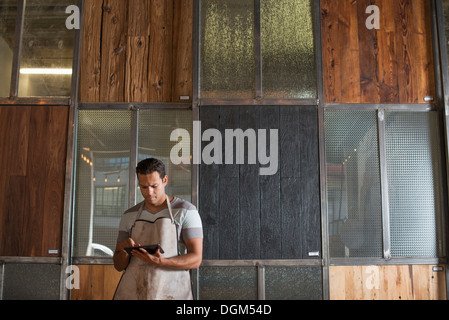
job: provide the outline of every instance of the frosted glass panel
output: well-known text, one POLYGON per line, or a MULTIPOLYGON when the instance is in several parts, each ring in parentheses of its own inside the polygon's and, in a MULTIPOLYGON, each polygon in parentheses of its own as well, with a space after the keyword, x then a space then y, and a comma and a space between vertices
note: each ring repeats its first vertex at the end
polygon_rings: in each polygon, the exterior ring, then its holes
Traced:
POLYGON ((313 0, 261 0, 261 19, 263 98, 316 98, 316 77, 313 23, 313 0))
MULTIPOLYGON (((4 265, 3 284, 3 295, 3 300, 57 300, 59 299, 61 268, 59 265, 43 264, 32 264, 8 263, 4 265)), ((2 266, 0 263, 0 269, 2 266)))
POLYGON ((441 217, 440 171, 439 158, 438 120, 436 112, 385 112, 388 188, 390 211, 391 253, 393 257, 437 257, 442 254, 441 217))
POLYGON ((200 57, 201 61, 200 82, 200 98, 253 98, 255 94, 255 77, 254 72, 255 68, 254 53, 254 0, 202 0, 201 5, 201 42, 200 57))
POLYGON ((199 271, 199 300, 253 300, 257 299, 257 269, 254 267, 201 267, 199 271))
POLYGON ((66 20, 69 15, 65 13, 66 8, 74 2, 70 0, 26 0, 23 35, 19 81, 19 96, 24 97, 37 96, 41 97, 62 96, 70 96, 71 76, 75 29, 70 30, 66 28, 66 20))
POLYGON ((79 117, 77 163, 77 175, 75 209, 75 233, 74 256, 111 256, 116 244, 119 222, 124 211, 128 209, 130 140, 131 134, 131 111, 106 111, 80 110, 79 117))
POLYGON ((15 24, 17 13, 17 1, 13 0, 0 0, 0 75, 0 97, 9 97, 10 89, 12 65, 14 50, 14 40, 15 24))
POLYGON ((321 267, 266 267, 265 272, 265 292, 267 300, 318 300, 322 299, 322 274, 321 267))
POLYGON ((325 110, 325 140, 327 180, 327 203, 330 251, 332 257, 382 257, 382 235, 381 202, 377 128, 377 115, 375 110, 367 111, 347 110, 325 110))
MULTIPOLYGON (((187 201, 191 201, 191 171, 190 156, 191 152, 189 152, 185 160, 188 164, 181 163, 177 165, 170 161, 170 155, 172 148, 176 145, 182 146, 186 150, 192 150, 191 146, 192 142, 192 114, 190 110, 141 110, 139 113, 139 147, 138 149, 139 157, 138 161, 151 157, 157 158, 164 162, 168 179, 168 183, 166 187, 166 193, 170 195, 179 197, 187 201), (179 138, 179 142, 170 140, 171 132, 176 129, 185 129, 189 134, 191 140, 186 140, 179 138)), ((137 197, 137 203, 144 200, 139 189, 136 193, 137 197)), ((182 151, 177 154, 181 160, 182 156, 182 151)))

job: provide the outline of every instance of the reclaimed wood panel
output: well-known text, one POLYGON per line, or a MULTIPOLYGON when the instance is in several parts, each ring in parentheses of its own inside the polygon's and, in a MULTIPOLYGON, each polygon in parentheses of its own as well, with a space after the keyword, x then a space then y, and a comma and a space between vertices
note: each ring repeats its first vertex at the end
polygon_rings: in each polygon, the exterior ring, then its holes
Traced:
POLYGON ((172 47, 173 37, 173 0, 154 0, 150 2, 151 25, 149 67, 150 101, 167 102, 171 102, 172 86, 172 79, 173 45, 172 47))
POLYGON ((80 102, 192 102, 193 82, 193 0, 133 0, 129 1, 111 0, 87 0, 84 5, 83 20, 80 83, 80 102))
POLYGON ((389 265, 387 266, 330 266, 329 273, 330 299, 333 300, 446 300, 446 277, 445 266, 441 266, 444 271, 432 271, 433 265, 389 265))
POLYGON ((79 269, 79 289, 73 288, 70 293, 71 300, 112 300, 117 286, 120 280, 122 273, 115 270, 114 265, 76 265, 79 269))
MULTIPOLYGON (((200 109, 201 128, 203 132, 210 128, 217 128, 222 134, 222 154, 225 159, 225 129, 254 129, 257 135, 258 129, 279 129, 278 171, 272 176, 259 176, 259 164, 248 164, 245 150, 245 164, 236 165, 235 156, 232 164, 211 165, 203 162, 200 166, 199 185, 199 211, 202 216, 205 238, 204 259, 309 259, 309 252, 317 252, 321 257, 320 218, 319 185, 318 154, 317 114, 316 107, 300 106, 213 106, 200 109), (303 155, 302 149, 309 151, 310 155, 303 155), (286 153, 283 149, 291 148, 286 153), (313 159, 314 164, 307 163, 313 159)), ((210 142, 206 141, 202 143, 202 151, 210 142)))
POLYGON ((343 0, 336 1, 330 0, 322 0, 321 4, 324 93, 325 103, 424 103, 424 97, 429 96, 435 97, 435 85, 430 15, 430 1, 414 0, 399 0, 395 1, 383 0, 363 0, 359 1, 343 0), (366 8, 370 5, 375 5, 379 7, 379 29, 367 29, 366 21, 370 15, 366 13, 366 8))
POLYGON ((172 102, 192 102, 193 86, 193 14, 194 0, 182 0, 184 1, 175 0, 174 3, 173 40, 173 67, 172 102))
POLYGON ((36 257, 55 256, 47 250, 61 250, 63 205, 64 201, 65 167, 67 139, 68 107, 54 107, 36 106, 30 107, 0 107, 0 134, 2 138, 0 162, 0 222, 0 256, 29 256, 36 257))
POLYGON ((79 98, 81 102, 99 102, 100 100, 101 48, 101 41, 102 19, 103 14, 102 10, 103 0, 85 0, 84 2, 82 34, 81 54, 80 61, 80 73, 79 94, 79 98))

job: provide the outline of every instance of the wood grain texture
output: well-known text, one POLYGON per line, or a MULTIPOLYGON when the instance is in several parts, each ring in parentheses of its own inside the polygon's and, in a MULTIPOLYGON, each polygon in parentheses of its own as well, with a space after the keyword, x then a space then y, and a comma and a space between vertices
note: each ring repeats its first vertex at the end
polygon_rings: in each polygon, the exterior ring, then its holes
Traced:
POLYGON ((115 270, 112 265, 76 265, 79 269, 80 289, 72 289, 70 293, 71 297, 71 300, 112 300, 117 286, 120 280, 122 273, 115 270))
POLYGON ((80 82, 80 102, 190 102, 192 98, 193 74, 193 0, 133 0, 129 1, 111 0, 87 0, 83 14, 83 25, 80 82))
MULTIPOLYGON (((304 106, 238 106, 209 106, 200 109, 200 118, 203 132, 211 127, 221 131, 223 146, 223 160, 226 151, 224 145, 226 129, 254 129, 257 134, 257 129, 267 129, 268 138, 270 129, 279 129, 279 166, 277 172, 270 176, 259 176, 259 164, 249 164, 245 153, 245 164, 236 164, 235 157, 232 164, 210 165, 204 163, 200 165, 200 187, 199 210, 202 217, 205 237, 204 259, 307 259, 309 251, 320 251, 321 246, 320 231, 319 182, 317 152, 318 143, 316 114, 316 108, 304 106), (310 153, 304 155, 303 149, 310 153)), ((202 150, 211 142, 207 141, 202 143, 202 150)))
MULTIPOLYGON (((392 265, 388 266, 330 266, 329 270, 330 292, 330 300, 446 300, 446 276, 444 271, 436 272, 432 270, 433 265, 392 265)), ((441 266, 444 270, 445 266, 441 266)))
POLYGON ((342 0, 337 1, 329 0, 321 0, 324 94, 326 103, 424 103, 424 96, 435 96, 435 87, 430 15, 430 1, 410 0, 399 0, 395 1, 381 0, 362 0, 358 1, 342 0), (365 22, 370 15, 364 12, 369 5, 375 5, 379 7, 380 29, 367 29, 365 22))
POLYGON ((0 169, 0 209, 0 256, 53 256, 48 254, 48 250, 61 249, 62 222, 65 178, 65 162, 67 141, 68 107, 55 107, 35 106, 33 107, 2 107, 0 113, 1 137, 4 142, 1 146, 0 169))

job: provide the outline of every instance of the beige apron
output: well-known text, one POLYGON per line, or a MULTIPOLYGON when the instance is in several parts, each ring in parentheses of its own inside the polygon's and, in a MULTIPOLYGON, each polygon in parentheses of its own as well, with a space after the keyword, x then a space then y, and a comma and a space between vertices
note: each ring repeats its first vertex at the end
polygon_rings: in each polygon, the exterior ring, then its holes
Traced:
MULTIPOLYGON (((135 257, 131 256, 129 264, 124 272, 115 292, 114 300, 192 300, 192 295, 189 270, 175 270, 159 267, 135 257)), ((167 204, 170 215, 170 218, 167 217, 159 218, 153 222, 139 219, 144 207, 143 201, 131 231, 131 238, 137 243, 143 245, 156 244, 160 244, 164 251, 163 257, 168 258, 173 257, 178 255, 178 244, 177 227, 173 217, 170 201, 167 196, 167 204)))

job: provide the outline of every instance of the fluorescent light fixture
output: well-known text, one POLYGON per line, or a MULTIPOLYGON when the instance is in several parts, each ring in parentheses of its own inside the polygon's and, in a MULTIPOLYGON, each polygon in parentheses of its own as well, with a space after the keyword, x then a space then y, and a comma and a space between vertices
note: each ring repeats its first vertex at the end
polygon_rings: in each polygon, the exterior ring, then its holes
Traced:
POLYGON ((72 69, 66 68, 67 69, 61 68, 21 68, 20 71, 21 74, 39 74, 58 75, 71 75, 72 73, 72 69))

